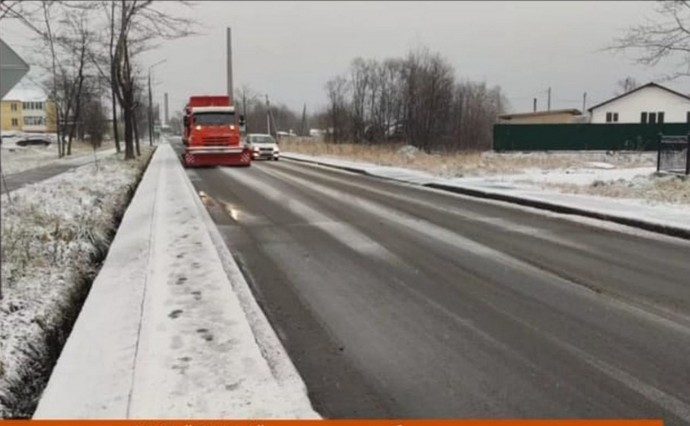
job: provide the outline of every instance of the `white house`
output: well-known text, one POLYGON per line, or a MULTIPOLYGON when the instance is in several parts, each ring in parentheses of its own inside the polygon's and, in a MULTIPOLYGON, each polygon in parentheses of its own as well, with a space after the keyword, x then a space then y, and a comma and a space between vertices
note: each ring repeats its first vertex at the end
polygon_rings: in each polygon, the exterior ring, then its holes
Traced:
POLYGON ((589 108, 592 124, 606 123, 690 123, 690 96, 672 90, 656 83, 651 82, 625 93, 589 108))

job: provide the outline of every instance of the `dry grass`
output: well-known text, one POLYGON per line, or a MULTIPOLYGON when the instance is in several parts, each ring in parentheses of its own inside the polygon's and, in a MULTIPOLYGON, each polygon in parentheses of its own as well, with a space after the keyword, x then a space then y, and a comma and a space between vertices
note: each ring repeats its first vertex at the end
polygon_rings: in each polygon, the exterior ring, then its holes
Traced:
POLYGON ((585 163, 593 161, 604 162, 626 167, 648 166, 654 164, 654 155, 649 153, 621 153, 609 154, 601 152, 592 152, 588 153, 578 152, 569 153, 553 152, 516 153, 474 152, 446 153, 427 153, 417 150, 413 147, 400 144, 370 145, 344 143, 340 144, 327 143, 312 138, 296 138, 281 141, 282 151, 312 155, 327 156, 356 161, 362 161, 387 166, 404 167, 428 172, 445 177, 478 176, 499 174, 518 173, 524 169, 537 168, 549 170, 582 167, 585 163))

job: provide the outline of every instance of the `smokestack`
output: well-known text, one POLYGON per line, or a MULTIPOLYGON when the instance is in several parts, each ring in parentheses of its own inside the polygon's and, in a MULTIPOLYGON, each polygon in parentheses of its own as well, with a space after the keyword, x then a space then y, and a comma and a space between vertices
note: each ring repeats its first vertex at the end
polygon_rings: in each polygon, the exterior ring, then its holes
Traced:
POLYGON ((227 26, 227 90, 231 105, 234 105, 233 98, 233 84, 232 59, 231 28, 227 26))
POLYGON ((167 125, 168 125, 169 121, 169 108, 168 95, 167 91, 164 95, 164 124, 167 125))

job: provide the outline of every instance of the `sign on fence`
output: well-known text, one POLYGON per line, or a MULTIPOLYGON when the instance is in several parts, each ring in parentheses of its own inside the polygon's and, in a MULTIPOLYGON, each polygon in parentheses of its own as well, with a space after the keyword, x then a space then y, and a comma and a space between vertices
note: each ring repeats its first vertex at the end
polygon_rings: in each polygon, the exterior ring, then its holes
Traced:
POLYGON ((659 138, 657 164, 657 172, 677 173, 690 175, 690 134, 682 136, 664 135, 660 133, 659 138))

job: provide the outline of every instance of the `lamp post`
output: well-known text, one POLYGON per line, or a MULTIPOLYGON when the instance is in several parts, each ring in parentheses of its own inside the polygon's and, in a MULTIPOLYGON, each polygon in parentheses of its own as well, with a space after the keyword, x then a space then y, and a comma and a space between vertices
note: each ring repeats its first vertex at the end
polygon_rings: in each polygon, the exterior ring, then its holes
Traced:
POLYGON ((149 127, 149 136, 150 144, 152 147, 153 141, 153 114, 152 95, 151 72, 152 69, 156 66, 166 62, 168 60, 164 59, 152 65, 148 69, 148 95, 149 105, 148 109, 149 127))

